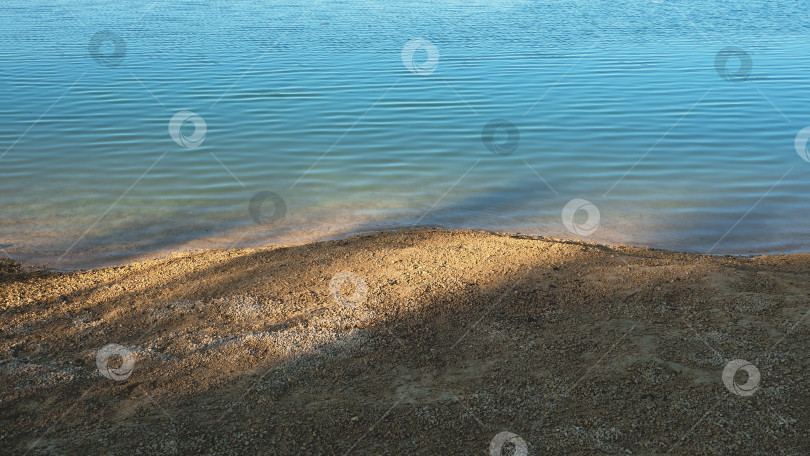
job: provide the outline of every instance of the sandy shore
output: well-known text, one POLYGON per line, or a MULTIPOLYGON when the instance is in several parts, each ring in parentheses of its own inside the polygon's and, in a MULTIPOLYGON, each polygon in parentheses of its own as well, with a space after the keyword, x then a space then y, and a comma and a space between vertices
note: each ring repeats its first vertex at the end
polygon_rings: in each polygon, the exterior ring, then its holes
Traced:
POLYGON ((809 322, 810 300, 810 254, 747 258, 717 257, 469 231, 417 230, 369 234, 303 246, 189 252, 119 267, 62 274, 22 271, 6 263, 0 269, 0 453, 59 454, 502 454, 586 454, 806 454, 810 453, 809 322))

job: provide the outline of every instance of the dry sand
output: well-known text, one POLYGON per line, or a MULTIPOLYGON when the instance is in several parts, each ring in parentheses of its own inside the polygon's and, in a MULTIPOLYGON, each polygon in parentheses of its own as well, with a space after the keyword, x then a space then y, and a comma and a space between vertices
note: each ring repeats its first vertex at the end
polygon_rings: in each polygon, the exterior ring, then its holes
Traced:
MULTIPOLYGON (((747 258, 716 257, 481 232, 422 229, 359 235, 352 238, 300 246, 188 252, 114 268, 66 273, 23 271, 7 263, 0 270, 0 454, 430 454, 489 455, 492 438, 506 430, 524 440, 528 454, 809 454, 808 326, 810 254, 747 258), (728 390, 723 381, 723 369, 734 359, 747 359, 760 374, 739 372, 728 390), (118 354, 101 349, 109 344, 121 344, 118 354)), ((523 454, 520 440, 503 446, 503 454, 523 454)))

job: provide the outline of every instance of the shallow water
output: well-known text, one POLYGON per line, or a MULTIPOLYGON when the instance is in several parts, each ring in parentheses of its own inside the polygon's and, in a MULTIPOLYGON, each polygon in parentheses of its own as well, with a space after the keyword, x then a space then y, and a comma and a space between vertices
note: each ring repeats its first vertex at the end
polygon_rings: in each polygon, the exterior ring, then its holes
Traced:
POLYGON ((810 251, 810 164, 806 147, 796 150, 795 137, 810 124, 810 27, 804 2, 505 1, 209 2, 88 1, 41 2, 6 0, 0 10, 0 246, 12 258, 59 268, 91 267, 174 249, 299 242, 376 229, 416 225, 481 228, 720 254, 810 251), (250 200, 261 191, 275 196, 250 211, 250 200), (568 227, 563 220, 564 207, 574 199, 587 200, 571 207, 568 227), (182 110, 179 126, 170 133, 170 120, 182 110), (412 59, 402 56, 408 42, 416 48, 412 59))

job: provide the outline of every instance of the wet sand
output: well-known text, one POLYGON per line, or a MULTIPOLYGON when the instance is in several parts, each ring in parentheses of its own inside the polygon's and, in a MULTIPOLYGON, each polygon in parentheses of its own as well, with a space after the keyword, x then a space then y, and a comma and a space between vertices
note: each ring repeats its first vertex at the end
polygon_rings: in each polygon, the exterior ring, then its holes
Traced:
POLYGON ((548 454, 807 454, 810 450, 810 391, 807 387, 810 296, 810 254, 753 257, 719 257, 484 232, 420 229, 363 234, 346 239, 296 246, 185 252, 111 268, 65 273, 26 271, 4 262, 0 272, 0 453, 60 454, 491 454, 492 439, 506 430, 518 436, 501 448, 505 454, 548 454), (735 377, 723 369, 743 365, 735 377))

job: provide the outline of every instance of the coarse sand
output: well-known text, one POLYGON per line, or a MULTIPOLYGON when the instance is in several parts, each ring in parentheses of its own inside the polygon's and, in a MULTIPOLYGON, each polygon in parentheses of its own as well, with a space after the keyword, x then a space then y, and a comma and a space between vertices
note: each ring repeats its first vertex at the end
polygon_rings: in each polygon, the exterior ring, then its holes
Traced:
POLYGON ((267 454, 271 455, 418 454, 466 455, 515 454, 810 454, 810 404, 809 371, 810 254, 752 257, 719 257, 477 231, 421 229, 369 233, 339 240, 295 246, 183 252, 117 267, 64 273, 24 270, 11 262, 0 265, 0 454, 267 454))

